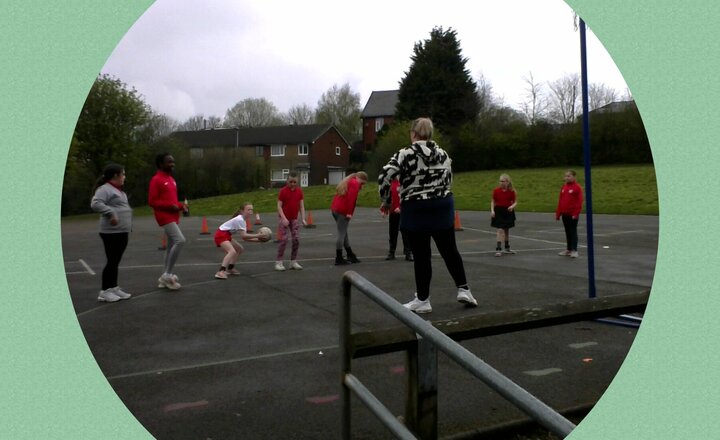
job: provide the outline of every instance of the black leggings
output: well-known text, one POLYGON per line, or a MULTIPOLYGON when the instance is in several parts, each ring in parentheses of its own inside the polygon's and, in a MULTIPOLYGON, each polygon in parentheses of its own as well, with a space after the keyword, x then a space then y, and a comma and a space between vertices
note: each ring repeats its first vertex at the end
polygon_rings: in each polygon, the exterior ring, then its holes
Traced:
POLYGON ((431 238, 433 239, 444 262, 457 287, 466 285, 467 281, 462 258, 457 248, 454 227, 446 230, 421 232, 415 231, 405 231, 407 239, 414 256, 414 265, 415 279, 418 299, 425 300, 429 298, 429 289, 432 276, 431 253, 431 238))
POLYGON ((118 286, 118 267, 124 252, 127 246, 129 233, 99 233, 103 242, 107 261, 102 273, 102 290, 106 290, 118 286))
POLYGON ((571 215, 566 215, 562 214, 562 220, 565 230, 567 250, 573 251, 577 251, 578 243, 578 235, 577 230, 578 222, 578 218, 573 219, 571 215))

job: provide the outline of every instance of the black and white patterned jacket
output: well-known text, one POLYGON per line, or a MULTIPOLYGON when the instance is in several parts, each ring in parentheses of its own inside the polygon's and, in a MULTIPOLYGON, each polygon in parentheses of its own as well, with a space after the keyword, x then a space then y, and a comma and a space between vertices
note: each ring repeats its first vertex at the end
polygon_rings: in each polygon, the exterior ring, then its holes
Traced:
POLYGON ((451 194, 452 175, 451 160, 446 152, 432 141, 418 141, 410 146, 399 150, 382 169, 378 177, 379 193, 383 202, 389 204, 391 183, 394 178, 398 178, 400 182, 400 189, 399 194, 402 201, 417 200, 439 199, 444 198, 451 194))

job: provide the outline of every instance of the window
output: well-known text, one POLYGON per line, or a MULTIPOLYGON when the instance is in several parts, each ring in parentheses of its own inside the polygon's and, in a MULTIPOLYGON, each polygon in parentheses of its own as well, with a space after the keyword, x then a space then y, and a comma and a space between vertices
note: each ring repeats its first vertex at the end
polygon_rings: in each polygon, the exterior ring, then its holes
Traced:
POLYGON ((203 148, 196 147, 192 147, 190 150, 190 154, 191 158, 196 159, 202 159, 204 156, 204 152, 203 148))
POLYGON ((271 180, 274 181, 286 181, 290 170, 288 169, 273 169, 271 172, 271 180))
POLYGON ((383 128, 384 124, 384 118, 376 118, 375 121, 375 131, 377 132, 381 130, 383 128))
POLYGON ((255 149, 255 155, 258 157, 262 157, 264 154, 264 147, 262 146, 256 146, 255 149))
POLYGON ((298 155, 301 156, 305 156, 309 154, 309 151, 308 144, 298 144, 298 155))
POLYGON ((285 156, 285 151, 286 145, 272 145, 271 148, 271 156, 285 156))
POLYGON ((335 153, 338 156, 342 155, 341 154, 341 148, 340 146, 336 146, 335 153))

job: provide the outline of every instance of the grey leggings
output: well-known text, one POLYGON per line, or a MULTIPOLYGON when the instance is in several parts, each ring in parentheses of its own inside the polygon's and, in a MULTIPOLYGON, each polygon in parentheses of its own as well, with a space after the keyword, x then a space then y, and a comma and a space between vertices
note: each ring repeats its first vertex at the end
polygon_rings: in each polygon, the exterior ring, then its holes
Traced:
POLYGON ((186 240, 177 223, 171 222, 163 226, 164 231, 168 239, 164 262, 164 270, 166 274, 172 274, 174 266, 175 265, 183 246, 186 240))
POLYGON ((348 235, 347 231, 350 220, 344 215, 334 212, 332 212, 333 217, 335 220, 337 228, 336 250, 342 250, 344 246, 345 249, 350 248, 348 235))

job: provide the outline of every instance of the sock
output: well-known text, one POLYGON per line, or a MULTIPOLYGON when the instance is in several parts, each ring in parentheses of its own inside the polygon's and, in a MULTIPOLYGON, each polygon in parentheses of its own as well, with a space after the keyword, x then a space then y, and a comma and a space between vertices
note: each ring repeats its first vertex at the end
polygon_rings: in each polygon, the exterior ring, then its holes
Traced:
POLYGON ((501 247, 501 243, 499 240, 496 244, 496 250, 500 250, 502 249, 501 247))
POLYGON ((235 265, 233 264, 229 264, 227 267, 228 270, 232 270, 233 269, 235 265))
POLYGON ((508 249, 510 248, 509 241, 505 241, 504 244, 505 248, 508 249))
POLYGON ((468 284, 463 284, 465 285, 458 286, 458 289, 462 288, 463 289, 469 290, 468 284))
POLYGON ((225 271, 226 269, 226 267, 224 266, 220 266, 220 271, 225 271))

